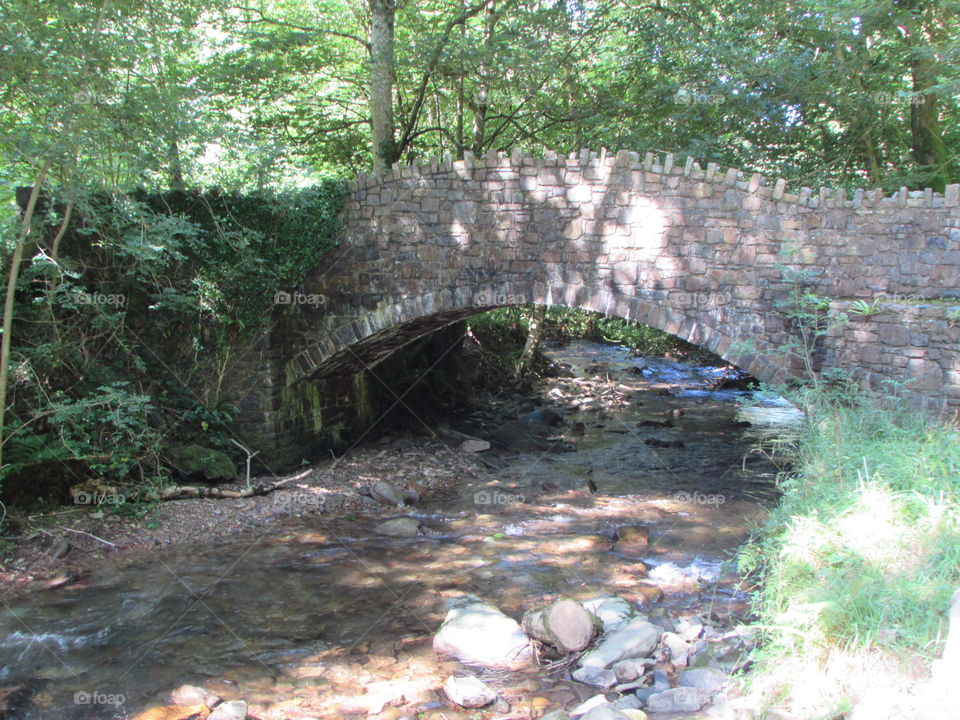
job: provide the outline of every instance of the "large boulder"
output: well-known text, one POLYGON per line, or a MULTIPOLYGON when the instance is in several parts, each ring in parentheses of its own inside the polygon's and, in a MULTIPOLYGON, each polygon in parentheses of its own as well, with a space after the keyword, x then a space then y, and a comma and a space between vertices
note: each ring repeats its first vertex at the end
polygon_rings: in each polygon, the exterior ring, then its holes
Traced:
POLYGON ((643 658, 648 657, 650 653, 658 644, 660 636, 660 628, 641 617, 631 621, 618 630, 606 635, 596 648, 583 655, 580 662, 581 667, 594 667, 604 669, 608 668, 618 661, 629 658, 643 658))
POLYGON ((562 598, 545 608, 527 612, 522 619, 523 630, 533 637, 556 648, 564 654, 580 651, 587 647, 601 625, 600 621, 580 604, 568 598, 562 598))
POLYGON ((165 454, 167 460, 187 481, 225 482, 237 479, 236 467, 232 459, 222 451, 195 444, 177 445, 168 448, 165 454))
POLYGON ((466 662, 473 662, 483 666, 514 668, 529 666, 535 662, 535 653, 530 641, 518 623, 495 607, 473 596, 468 596, 450 601, 444 623, 434 637, 433 646, 436 651, 466 662))

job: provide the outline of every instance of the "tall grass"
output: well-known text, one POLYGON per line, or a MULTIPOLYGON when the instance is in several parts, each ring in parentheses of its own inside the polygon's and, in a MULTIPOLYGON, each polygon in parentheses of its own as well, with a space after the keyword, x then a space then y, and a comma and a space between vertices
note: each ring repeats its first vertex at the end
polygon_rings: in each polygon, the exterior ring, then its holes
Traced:
POLYGON ((807 397, 808 424, 796 450, 795 473, 782 481, 783 497, 754 541, 740 551, 740 567, 758 584, 753 603, 763 641, 753 679, 754 690, 771 701, 786 698, 799 717, 834 717, 849 705, 861 702, 882 675, 886 687, 900 683, 904 692, 939 651, 947 629, 946 618, 951 594, 960 582, 960 444, 956 427, 936 421, 908 406, 862 396, 843 404, 807 397))

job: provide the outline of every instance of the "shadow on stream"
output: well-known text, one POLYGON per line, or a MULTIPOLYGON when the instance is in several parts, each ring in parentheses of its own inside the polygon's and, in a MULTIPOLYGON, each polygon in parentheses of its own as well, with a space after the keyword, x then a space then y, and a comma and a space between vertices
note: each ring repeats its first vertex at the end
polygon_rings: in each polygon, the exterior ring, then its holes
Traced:
POLYGON ((483 471, 447 492, 427 497, 410 515, 423 526, 416 538, 378 535, 372 518, 290 520, 270 534, 231 544, 184 546, 104 564, 85 587, 53 589, 5 600, 0 619, 0 687, 8 687, 6 720, 73 720, 131 718, 166 703, 169 691, 186 683, 248 703, 250 716, 267 720, 340 717, 533 718, 558 709, 569 709, 602 691, 570 680, 570 666, 545 660, 540 669, 523 672, 492 671, 437 657, 430 641, 444 619, 446 600, 464 593, 475 594, 514 618, 561 595, 580 601, 614 593, 640 608, 656 625, 678 637, 685 647, 660 649, 655 669, 670 683, 686 664, 710 663, 731 670, 744 661, 749 643, 735 629, 749 609, 731 557, 775 498, 776 463, 757 448, 788 436, 800 413, 779 400, 743 406, 746 390, 710 390, 724 369, 632 357, 624 349, 583 342, 547 352, 554 361, 570 366, 569 376, 544 380, 540 399, 517 397, 498 400, 454 422, 459 431, 490 439, 494 448, 481 454, 483 471), (501 701, 483 711, 454 710, 440 689, 448 675, 469 669, 500 692, 501 701), (650 539, 638 548, 613 542, 618 526, 648 527, 650 539))

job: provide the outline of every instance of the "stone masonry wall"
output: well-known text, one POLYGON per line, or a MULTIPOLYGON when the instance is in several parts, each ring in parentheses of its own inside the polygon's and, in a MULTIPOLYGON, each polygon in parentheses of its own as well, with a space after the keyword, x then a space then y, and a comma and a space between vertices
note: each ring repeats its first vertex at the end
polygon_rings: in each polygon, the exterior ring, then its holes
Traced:
MULTIPOLYGON (((276 382, 295 397, 301 383, 351 374, 372 366, 414 338, 481 311, 511 304, 541 303, 586 308, 644 322, 709 349, 766 381, 797 370, 797 359, 776 354, 792 332, 780 305, 796 288, 783 273, 801 271, 806 290, 847 303, 858 298, 877 302, 884 312, 828 336, 821 358, 875 385, 887 378, 904 382, 918 403, 950 411, 960 409, 960 340, 949 316, 960 303, 960 186, 950 185, 944 194, 902 189, 890 198, 877 191, 789 189, 784 181, 688 160, 681 164, 671 155, 583 152, 567 157, 494 154, 394 168, 383 177, 361 177, 353 184, 345 210, 343 241, 311 275, 286 308, 281 357, 273 359, 276 382)), ((260 407, 263 413, 281 412, 275 392, 273 408, 260 407)))

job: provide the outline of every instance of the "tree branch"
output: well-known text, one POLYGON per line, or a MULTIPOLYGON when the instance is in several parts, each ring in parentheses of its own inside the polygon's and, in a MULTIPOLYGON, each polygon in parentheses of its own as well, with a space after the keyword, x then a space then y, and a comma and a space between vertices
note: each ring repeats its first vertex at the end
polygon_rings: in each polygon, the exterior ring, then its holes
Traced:
POLYGON ((432 54, 419 84, 411 110, 404 125, 402 134, 398 146, 398 152, 404 151, 413 138, 413 133, 425 100, 432 76, 435 71, 448 40, 453 30, 481 12, 492 0, 482 0, 481 2, 465 10, 457 16, 448 21, 440 38, 432 54))
POLYGON ((264 23, 280 27, 311 33, 326 34, 351 40, 361 45, 369 52, 371 47, 368 42, 359 36, 352 34, 329 29, 312 26, 305 26, 280 20, 273 18, 267 17, 262 10, 245 6, 234 6, 234 9, 252 13, 259 15, 259 19, 243 21, 248 24, 257 24, 264 23))

